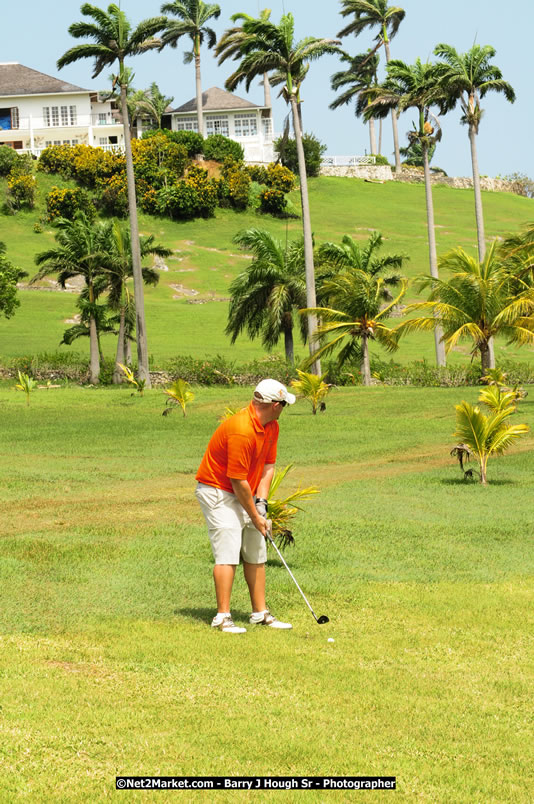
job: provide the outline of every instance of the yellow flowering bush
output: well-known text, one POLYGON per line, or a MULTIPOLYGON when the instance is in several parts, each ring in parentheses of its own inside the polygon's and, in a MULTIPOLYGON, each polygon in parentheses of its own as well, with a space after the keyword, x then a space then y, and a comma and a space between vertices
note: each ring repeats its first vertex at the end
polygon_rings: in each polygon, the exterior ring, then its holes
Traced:
POLYGON ((88 194, 80 188, 66 188, 62 189, 54 186, 48 194, 46 200, 48 219, 51 221, 58 217, 63 217, 72 219, 78 210, 84 211, 90 219, 94 218, 96 210, 94 205, 88 194))

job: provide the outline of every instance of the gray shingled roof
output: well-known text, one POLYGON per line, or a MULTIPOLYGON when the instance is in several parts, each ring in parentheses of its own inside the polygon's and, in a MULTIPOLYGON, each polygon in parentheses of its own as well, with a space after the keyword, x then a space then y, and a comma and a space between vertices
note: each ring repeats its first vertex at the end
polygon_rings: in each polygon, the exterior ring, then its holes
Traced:
POLYGON ((0 96, 15 96, 39 94, 52 94, 90 91, 37 71, 18 63, 0 63, 0 96))
MULTIPOLYGON (((203 92, 202 97, 202 108, 204 112, 215 111, 230 111, 242 109, 255 109, 263 107, 241 98, 217 87, 213 87, 203 92)), ((196 112, 197 108, 196 97, 181 106, 171 110, 172 113, 189 113, 196 112)))

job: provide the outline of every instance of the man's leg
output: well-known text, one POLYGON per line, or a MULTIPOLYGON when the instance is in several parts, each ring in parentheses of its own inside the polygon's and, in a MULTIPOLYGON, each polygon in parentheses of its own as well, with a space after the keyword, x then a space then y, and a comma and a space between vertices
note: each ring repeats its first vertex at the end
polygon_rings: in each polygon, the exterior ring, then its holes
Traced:
POLYGON ((230 612, 230 605, 231 593, 236 569, 236 565, 224 564, 216 564, 213 571, 213 575, 215 586, 218 612, 226 613, 230 612))
POLYGON ((253 564, 243 561, 243 566, 244 574, 249 590, 252 607, 252 612, 261 612, 266 610, 265 589, 265 564, 253 564))

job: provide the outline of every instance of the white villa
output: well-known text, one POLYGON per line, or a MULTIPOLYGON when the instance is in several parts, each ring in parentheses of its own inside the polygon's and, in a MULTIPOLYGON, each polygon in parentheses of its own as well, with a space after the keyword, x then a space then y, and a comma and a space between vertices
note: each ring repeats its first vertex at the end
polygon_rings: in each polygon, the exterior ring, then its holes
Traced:
MULTIPOLYGON (((243 146, 245 161, 249 163, 268 163, 274 161, 272 107, 268 105, 259 106, 217 87, 213 87, 203 92, 202 102, 204 130, 202 133, 205 138, 213 134, 221 134, 238 142, 243 146)), ((176 109, 168 109, 163 118, 163 125, 175 131, 183 130, 198 131, 196 97, 176 109)))
MULTIPOLYGON (((20 152, 30 152, 37 157, 48 145, 67 144, 74 145, 82 144, 110 149, 124 147, 123 129, 115 102, 102 100, 98 92, 81 88, 14 62, 0 63, 0 145, 8 145, 20 152)), ((244 148, 245 161, 251 163, 268 163, 274 160, 272 106, 267 95, 263 107, 216 87, 203 91, 203 136, 221 134, 239 142, 244 148)), ((196 97, 176 109, 168 109, 163 118, 162 125, 175 131, 184 130, 197 131, 196 97)), ((137 119, 137 135, 141 137, 143 120, 137 119)))
POLYGON ((83 144, 108 148, 124 147, 123 128, 112 101, 102 101, 97 92, 80 88, 17 63, 0 63, 0 145, 8 145, 19 151, 30 152, 37 156, 47 145, 66 144, 83 144))

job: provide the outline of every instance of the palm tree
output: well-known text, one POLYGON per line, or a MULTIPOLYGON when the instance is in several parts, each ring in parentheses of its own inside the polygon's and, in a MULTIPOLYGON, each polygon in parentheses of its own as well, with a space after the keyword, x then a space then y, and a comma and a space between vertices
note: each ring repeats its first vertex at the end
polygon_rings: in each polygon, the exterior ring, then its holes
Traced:
MULTIPOLYGON (((310 37, 295 43, 294 30, 294 19, 292 14, 284 14, 277 25, 264 18, 257 19, 249 18, 243 20, 242 28, 246 38, 239 49, 235 50, 235 43, 217 48, 216 53, 223 60, 227 52, 240 62, 237 68, 225 83, 227 90, 232 91, 244 81, 248 90, 255 77, 271 71, 285 74, 283 94, 285 100, 291 107, 298 158, 303 227, 306 274, 307 306, 310 310, 308 321, 308 332, 315 332, 317 325, 315 316, 311 309, 316 305, 313 245, 304 150, 302 142, 302 129, 299 113, 299 99, 297 95, 308 63, 326 54, 339 52, 337 40, 310 37)), ((315 344, 311 337, 309 341, 311 355, 315 350, 315 344)), ((314 360, 314 372, 320 374, 320 365, 314 360)))
MULTIPOLYGON (((253 262, 230 285, 231 299, 226 334, 230 335, 233 344, 242 331, 246 330, 251 340, 261 334, 263 345, 269 349, 274 348, 283 334, 286 360, 294 362, 294 346, 293 333, 295 312, 306 305, 306 290, 303 240, 283 244, 265 230, 250 229, 239 232, 234 238, 234 242, 253 253, 253 262)), ((300 334, 305 344, 307 337, 307 323, 305 318, 299 317, 300 334)))
POLYGON ((81 8, 81 13, 95 22, 73 22, 68 31, 76 39, 90 39, 94 42, 77 45, 67 51, 57 62, 58 70, 83 58, 94 58, 93 79, 106 68, 118 62, 117 80, 120 85, 121 110, 124 127, 124 139, 127 175, 129 215, 131 233, 136 320, 136 327, 139 377, 150 387, 150 380, 144 304, 143 282, 141 269, 135 183, 127 102, 127 93, 129 77, 125 63, 126 58, 143 53, 160 45, 160 41, 153 37, 164 27, 166 20, 163 16, 143 20, 134 30, 124 12, 115 4, 110 4, 107 12, 86 2, 81 8))
MULTIPOLYGON (((361 268, 348 267, 343 271, 322 283, 321 292, 329 301, 329 307, 317 307, 314 312, 322 319, 316 335, 323 340, 327 336, 333 336, 317 350, 320 357, 327 355, 342 347, 338 353, 337 362, 339 367, 348 361, 361 361, 364 386, 371 384, 369 341, 376 341, 390 352, 398 349, 397 338, 394 331, 385 324, 392 310, 400 301, 406 290, 406 280, 400 279, 400 290, 392 300, 386 279, 361 268), (385 299, 390 301, 384 306, 385 299)), ((311 360, 309 359, 304 364, 305 369, 311 360)))
POLYGON ((134 107, 132 117, 134 118, 140 115, 147 116, 152 120, 157 129, 161 129, 161 125, 162 117, 168 107, 174 99, 173 97, 166 97, 160 90, 157 83, 153 82, 148 89, 135 94, 133 99, 134 103, 134 107))
MULTIPOLYGON (((346 70, 340 71, 331 76, 331 86, 334 91, 344 88, 342 93, 330 104, 329 108, 336 109, 353 101, 356 101, 355 112, 357 117, 361 117, 364 109, 371 101, 365 91, 378 83, 377 74, 379 59, 378 54, 370 52, 351 57, 345 52, 340 58, 349 65, 346 70)), ((368 117, 371 155, 377 154, 376 138, 375 134, 374 117, 368 117)))
POLYGON ((38 253, 35 257, 36 264, 42 267, 30 281, 33 283, 53 273, 58 273, 57 282, 64 288, 68 279, 81 274, 84 278, 87 290, 87 300, 84 311, 89 321, 90 353, 90 384, 97 384, 100 371, 100 360, 97 323, 99 312, 96 308, 98 296, 102 289, 100 282, 104 258, 103 245, 103 224, 91 222, 84 213, 78 213, 73 221, 60 217, 56 222, 55 238, 58 245, 45 251, 38 253))
POLYGON ((439 268, 453 274, 448 281, 437 280, 433 277, 422 278, 419 283, 421 289, 432 288, 428 301, 411 304, 406 309, 406 313, 421 311, 430 315, 409 319, 397 327, 398 336, 414 331, 427 331, 442 326, 446 352, 450 351, 462 339, 472 340, 474 353, 480 352, 483 375, 496 366, 490 347, 490 341, 495 335, 502 334, 513 344, 534 344, 534 287, 524 284, 518 293, 518 277, 510 272, 509 267, 500 259, 494 241, 481 263, 459 247, 439 259, 439 268))
POLYGON ((479 260, 483 262, 486 251, 482 203, 476 141, 483 112, 480 105, 481 100, 489 91, 502 92, 510 103, 515 101, 515 93, 511 85, 503 80, 501 70, 490 62, 497 52, 489 45, 484 46, 474 45, 467 53, 459 53, 452 46, 445 44, 438 44, 434 50, 434 54, 443 61, 438 63, 441 87, 446 97, 442 105, 442 113, 452 109, 459 103, 462 111, 461 123, 467 125, 471 152, 479 260))
MULTIPOLYGON (((354 19, 345 26, 338 36, 342 37, 351 34, 358 35, 367 28, 379 27, 380 31, 376 38, 377 42, 375 50, 383 45, 385 50, 386 62, 390 62, 390 41, 396 34, 405 16, 404 9, 394 6, 388 7, 387 0, 342 0, 341 16, 345 17, 354 16, 354 19)), ((395 169, 397 173, 401 171, 396 111, 392 107, 391 112, 395 159, 395 169)))
MULTIPOLYGON (((377 252, 381 249, 384 239, 380 232, 376 231, 369 236, 367 244, 363 247, 349 235, 344 235, 340 245, 330 242, 323 243, 318 250, 318 255, 321 261, 321 269, 325 274, 325 265, 329 265, 336 272, 353 269, 362 271, 371 277, 375 277, 386 272, 384 278, 384 300, 388 301, 392 298, 387 289, 398 286, 403 278, 393 270, 401 270, 404 260, 409 259, 405 254, 398 254, 378 256, 377 252)), ((321 294, 325 291, 321 286, 321 294)))
POLYGON ((176 20, 167 20, 165 29, 161 37, 161 48, 167 45, 176 48, 180 39, 184 36, 188 36, 192 42, 192 50, 185 53, 183 63, 188 64, 195 60, 197 122, 198 133, 203 135, 203 116, 202 89, 200 63, 200 49, 206 38, 208 48, 214 47, 216 40, 216 35, 213 29, 206 24, 210 19, 219 17, 221 12, 219 5, 205 3, 201 0, 173 0, 175 1, 163 4, 161 8, 162 13, 175 15, 176 20))
MULTIPOLYGON (((420 144, 422 151, 424 172, 430 271, 433 277, 438 278, 437 255, 435 235, 433 203, 428 151, 441 139, 441 130, 437 118, 430 114, 430 107, 439 103, 441 99, 441 92, 436 66, 429 63, 422 63, 418 58, 414 65, 408 65, 399 60, 391 60, 387 66, 387 79, 382 85, 368 91, 373 99, 365 111, 366 116, 373 114, 384 117, 390 109, 397 109, 401 112, 410 108, 417 109, 417 121, 408 135, 409 144, 420 144)), ((435 330, 435 342, 436 362, 438 366, 445 366, 446 360, 441 330, 438 326, 435 330)))
POLYGON ((509 425, 506 420, 514 413, 514 408, 509 407, 499 412, 493 412, 489 415, 483 414, 478 406, 473 406, 465 401, 456 406, 456 430, 454 434, 461 442, 453 450, 451 454, 467 455, 474 454, 479 463, 480 482, 487 486, 487 462, 492 455, 501 454, 508 448, 522 435, 528 432, 529 428, 526 424, 509 425))
MULTIPOLYGON (((223 63, 229 57, 235 58, 244 53, 249 45, 254 43, 254 36, 251 40, 249 35, 245 32, 242 26, 237 26, 226 31, 221 38, 216 48, 216 54, 222 54, 218 61, 219 65, 223 63)), ((271 85, 269 79, 268 73, 264 71, 262 80, 264 91, 264 107, 271 107, 271 85)), ((250 20, 255 19, 246 13, 236 13, 229 18, 235 23, 239 21, 250 20)), ((259 12, 259 18, 265 21, 269 20, 271 13, 271 9, 264 9, 259 12)))
MULTIPOLYGON (((118 385, 123 379, 119 365, 125 362, 125 341, 128 336, 128 324, 134 304, 127 282, 133 273, 131 239, 129 230, 118 221, 110 221, 105 224, 106 228, 105 236, 107 248, 107 258, 104 265, 109 308, 117 314, 119 327, 115 366, 113 374, 113 382, 118 385)), ((167 257, 171 255, 172 251, 154 242, 154 235, 140 237, 140 253, 142 259, 149 255, 156 255, 162 257, 167 257)), ((142 267, 143 283, 155 286, 159 280, 159 273, 152 268, 142 267)))

